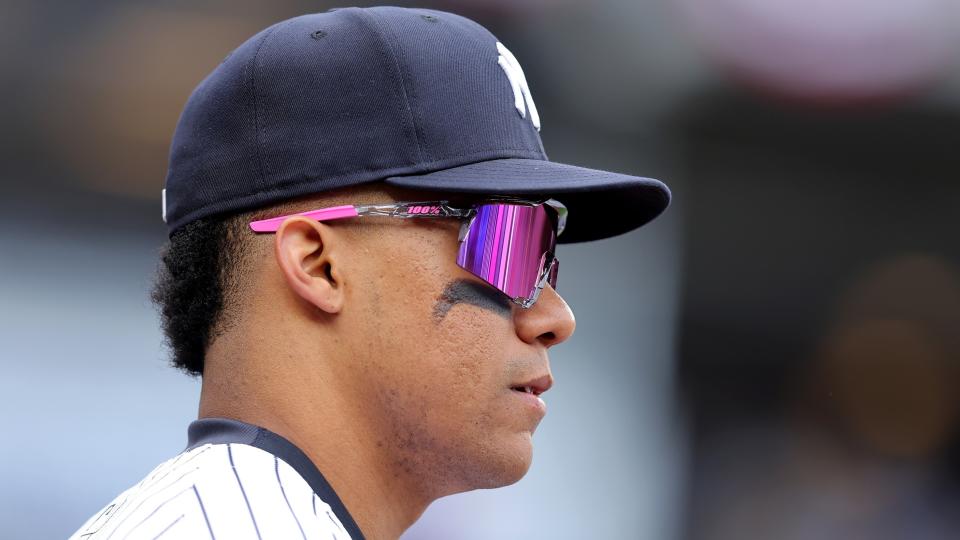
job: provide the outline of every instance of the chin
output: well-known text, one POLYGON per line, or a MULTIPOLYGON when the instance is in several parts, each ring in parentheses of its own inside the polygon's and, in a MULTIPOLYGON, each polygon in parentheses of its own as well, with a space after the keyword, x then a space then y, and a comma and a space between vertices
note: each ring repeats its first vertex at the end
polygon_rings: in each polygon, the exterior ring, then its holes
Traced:
POLYGON ((526 432, 520 434, 489 453, 483 471, 479 471, 481 485, 476 485, 477 488, 486 489, 502 487, 514 484, 523 478, 528 472, 532 462, 533 447, 530 433, 526 432))

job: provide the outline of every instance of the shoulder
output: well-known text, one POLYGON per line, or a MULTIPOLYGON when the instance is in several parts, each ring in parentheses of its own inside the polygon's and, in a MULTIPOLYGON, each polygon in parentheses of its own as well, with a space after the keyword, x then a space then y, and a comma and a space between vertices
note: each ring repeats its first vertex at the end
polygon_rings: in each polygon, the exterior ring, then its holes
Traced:
POLYGON ((134 486, 125 491, 93 516, 70 539, 91 540, 156 538, 168 535, 172 538, 226 538, 230 539, 317 538, 346 540, 351 538, 328 504, 319 498, 307 483, 289 464, 268 452, 250 445, 232 443, 228 444, 205 444, 184 452, 159 465, 134 486))

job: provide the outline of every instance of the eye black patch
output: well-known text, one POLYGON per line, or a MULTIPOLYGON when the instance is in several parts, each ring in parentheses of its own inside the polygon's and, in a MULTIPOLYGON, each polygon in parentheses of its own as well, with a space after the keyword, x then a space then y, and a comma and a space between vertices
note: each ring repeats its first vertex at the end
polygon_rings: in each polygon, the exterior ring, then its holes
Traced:
POLYGON ((505 318, 509 318, 512 312, 510 299, 505 295, 488 284, 464 279, 458 279, 448 283, 435 304, 433 312, 434 318, 438 321, 443 319, 452 307, 459 303, 469 304, 495 313, 505 318))

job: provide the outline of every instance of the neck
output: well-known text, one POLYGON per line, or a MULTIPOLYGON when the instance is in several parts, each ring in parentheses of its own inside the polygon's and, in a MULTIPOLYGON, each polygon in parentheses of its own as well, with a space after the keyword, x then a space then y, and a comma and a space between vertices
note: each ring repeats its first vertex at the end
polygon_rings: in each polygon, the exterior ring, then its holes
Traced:
POLYGON ((263 427, 289 440, 307 455, 332 486, 368 540, 396 539, 417 520, 436 497, 424 492, 412 471, 397 466, 397 457, 390 455, 390 445, 385 443, 388 433, 378 417, 371 416, 370 404, 351 396, 362 396, 343 385, 331 383, 337 380, 333 373, 322 373, 316 366, 323 363, 311 357, 312 370, 299 369, 297 355, 271 347, 258 347, 254 344, 245 344, 226 350, 219 338, 208 350, 200 401, 199 417, 226 417, 263 427), (296 399, 303 395, 310 399, 296 399))

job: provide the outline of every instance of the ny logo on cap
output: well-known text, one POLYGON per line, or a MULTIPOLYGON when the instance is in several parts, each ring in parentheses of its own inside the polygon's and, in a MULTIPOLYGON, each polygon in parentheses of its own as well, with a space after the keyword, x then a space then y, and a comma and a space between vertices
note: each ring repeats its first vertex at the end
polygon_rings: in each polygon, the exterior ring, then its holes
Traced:
POLYGON ((523 71, 519 63, 512 53, 501 43, 497 41, 496 46, 500 54, 498 59, 498 63, 507 75, 513 90, 515 101, 515 105, 522 118, 526 118, 526 114, 527 108, 529 108, 532 122, 535 128, 539 131, 541 126, 538 112, 534 103, 523 71))

